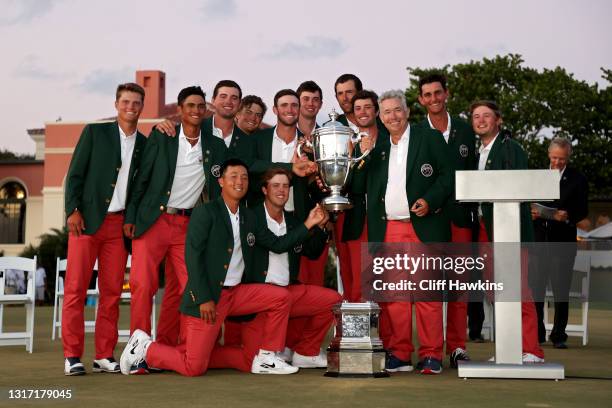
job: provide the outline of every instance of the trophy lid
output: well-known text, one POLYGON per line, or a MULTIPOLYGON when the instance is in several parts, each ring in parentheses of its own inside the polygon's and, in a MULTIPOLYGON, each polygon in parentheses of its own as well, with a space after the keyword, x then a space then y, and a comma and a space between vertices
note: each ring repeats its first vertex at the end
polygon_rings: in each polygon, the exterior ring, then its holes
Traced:
POLYGON ((344 125, 340 122, 336 120, 339 116, 335 110, 336 109, 332 109, 332 110, 329 114, 330 120, 324 123, 320 128, 316 129, 313 133, 324 134, 334 133, 335 134, 351 134, 353 133, 350 127, 344 125))

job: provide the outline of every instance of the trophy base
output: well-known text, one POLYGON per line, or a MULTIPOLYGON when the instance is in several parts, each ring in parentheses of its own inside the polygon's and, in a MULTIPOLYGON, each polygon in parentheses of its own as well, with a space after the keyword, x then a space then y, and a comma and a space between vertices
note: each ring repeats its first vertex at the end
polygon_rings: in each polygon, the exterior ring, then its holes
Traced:
POLYGON ((333 195, 323 199, 321 203, 325 206, 326 210, 332 212, 338 212, 350 209, 354 206, 349 199, 340 195, 333 195))
POLYGON ((328 357, 328 366, 325 376, 330 377, 372 377, 376 378, 389 377, 389 375, 384 369, 386 352, 382 349, 334 349, 328 348, 327 359, 328 357))

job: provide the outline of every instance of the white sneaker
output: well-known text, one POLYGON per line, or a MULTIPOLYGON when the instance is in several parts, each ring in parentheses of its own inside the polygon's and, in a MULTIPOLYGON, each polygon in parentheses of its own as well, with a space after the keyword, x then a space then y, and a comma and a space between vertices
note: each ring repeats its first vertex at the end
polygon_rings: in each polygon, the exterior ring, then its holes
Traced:
POLYGON ((525 363, 543 363, 545 362, 544 358, 541 358, 531 353, 523 353, 522 356, 522 362, 525 363))
POLYGON ((146 351, 151 342, 150 336, 140 329, 136 329, 129 339, 123 352, 120 359, 120 367, 122 374, 129 375, 132 366, 136 365, 145 360, 146 351))
POLYGON ((108 373, 116 373, 120 372, 120 366, 113 357, 108 358, 94 360, 92 372, 99 373, 105 372, 108 373))
POLYGON ((272 352, 268 352, 264 353, 260 352, 253 360, 251 370, 252 373, 257 374, 291 374, 295 373, 300 369, 288 364, 282 359, 272 352))
POLYGON ((294 353, 290 348, 286 347, 285 348, 282 352, 277 353, 277 356, 282 359, 286 362, 289 363, 292 361, 294 353))
POLYGON ((67 376, 73 376, 82 375, 86 374, 84 367, 79 358, 73 357, 65 358, 64 374, 67 376))
POLYGON ((325 351, 321 350, 319 354, 315 356, 305 356, 298 353, 294 351, 292 363, 293 367, 306 368, 327 368, 327 356, 325 351))

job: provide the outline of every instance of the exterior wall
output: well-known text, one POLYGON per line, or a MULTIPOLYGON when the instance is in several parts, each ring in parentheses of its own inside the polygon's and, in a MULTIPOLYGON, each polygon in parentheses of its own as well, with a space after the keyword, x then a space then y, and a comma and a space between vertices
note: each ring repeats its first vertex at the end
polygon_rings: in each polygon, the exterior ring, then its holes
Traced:
POLYGON ((0 244, 0 251, 4 251, 5 256, 16 256, 29 244, 38 244, 38 238, 44 231, 42 223, 42 213, 43 199, 42 195, 43 183, 43 175, 44 165, 42 161, 40 162, 28 162, 0 163, 0 186, 10 181, 14 181, 18 182, 24 186, 26 190, 26 211, 24 244, 0 244))

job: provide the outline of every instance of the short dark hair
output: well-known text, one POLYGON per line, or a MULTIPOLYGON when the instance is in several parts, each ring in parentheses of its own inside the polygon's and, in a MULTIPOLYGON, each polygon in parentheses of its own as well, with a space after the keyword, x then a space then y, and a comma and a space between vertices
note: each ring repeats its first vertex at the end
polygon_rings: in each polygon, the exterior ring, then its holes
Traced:
POLYGON ((442 74, 438 73, 434 73, 425 76, 420 79, 418 84, 419 88, 419 95, 422 95, 422 87, 423 85, 432 83, 439 82, 444 90, 446 91, 447 89, 447 81, 446 77, 442 74))
POLYGON ((298 103, 299 103, 299 99, 298 95, 294 90, 290 89, 282 89, 275 94, 274 99, 274 106, 277 107, 277 103, 280 98, 284 96, 290 95, 294 96, 298 99, 298 103))
POLYGON ((367 99, 371 99, 374 105, 376 113, 379 113, 378 95, 374 92, 370 90, 361 90, 356 93, 353 97, 351 101, 351 107, 354 109, 355 102, 358 100, 367 99))
POLYGON ((132 92, 140 94, 142 99, 142 102, 144 102, 145 96, 145 90, 139 85, 135 83, 123 83, 118 85, 116 92, 116 101, 118 101, 120 97, 123 92, 132 92))
POLYGON ((239 93, 239 99, 243 98, 242 97, 242 91, 238 83, 232 80, 220 80, 215 86, 213 92, 213 99, 217 97, 218 92, 221 87, 230 87, 238 89, 239 93))
POLYGON ((300 98, 302 93, 305 92, 313 92, 311 93, 319 92, 319 94, 321 98, 322 101, 323 97, 323 93, 322 90, 319 85, 315 82, 311 80, 307 80, 309 81, 302 82, 297 89, 296 92, 298 96, 298 100, 300 98))
POLYGON ((499 107, 495 101, 489 100, 477 100, 470 105, 470 115, 472 115, 474 110, 479 107, 483 106, 487 107, 492 110, 495 114, 497 118, 501 118, 501 111, 499 107))
POLYGON ((347 73, 339 76, 336 80, 334 86, 334 91, 336 94, 337 85, 343 83, 347 82, 351 80, 354 81, 355 87, 356 87, 356 91, 360 91, 363 90, 363 86, 361 81, 356 75, 347 73))
POLYGON ((224 176, 224 175, 229 167, 241 166, 245 168, 248 172, 248 166, 241 160, 237 158, 232 158, 225 160, 222 164, 220 168, 220 177, 224 176))
POLYGON ((202 87, 196 86, 192 86, 184 88, 178 93, 177 104, 181 107, 186 98, 192 95, 198 95, 202 97, 205 101, 205 94, 201 88, 202 87))
POLYGON ((246 108, 250 108, 252 106, 251 105, 255 104, 259 105, 262 109, 262 116, 264 116, 267 110, 267 106, 266 105, 260 97, 255 95, 248 95, 243 98, 242 99, 239 107, 239 111, 241 111, 246 108))
POLYGON ((286 175, 290 183, 292 179, 292 173, 289 171, 281 167, 271 167, 264 173, 261 179, 261 183, 262 187, 267 187, 268 184, 271 179, 277 175, 286 175))

